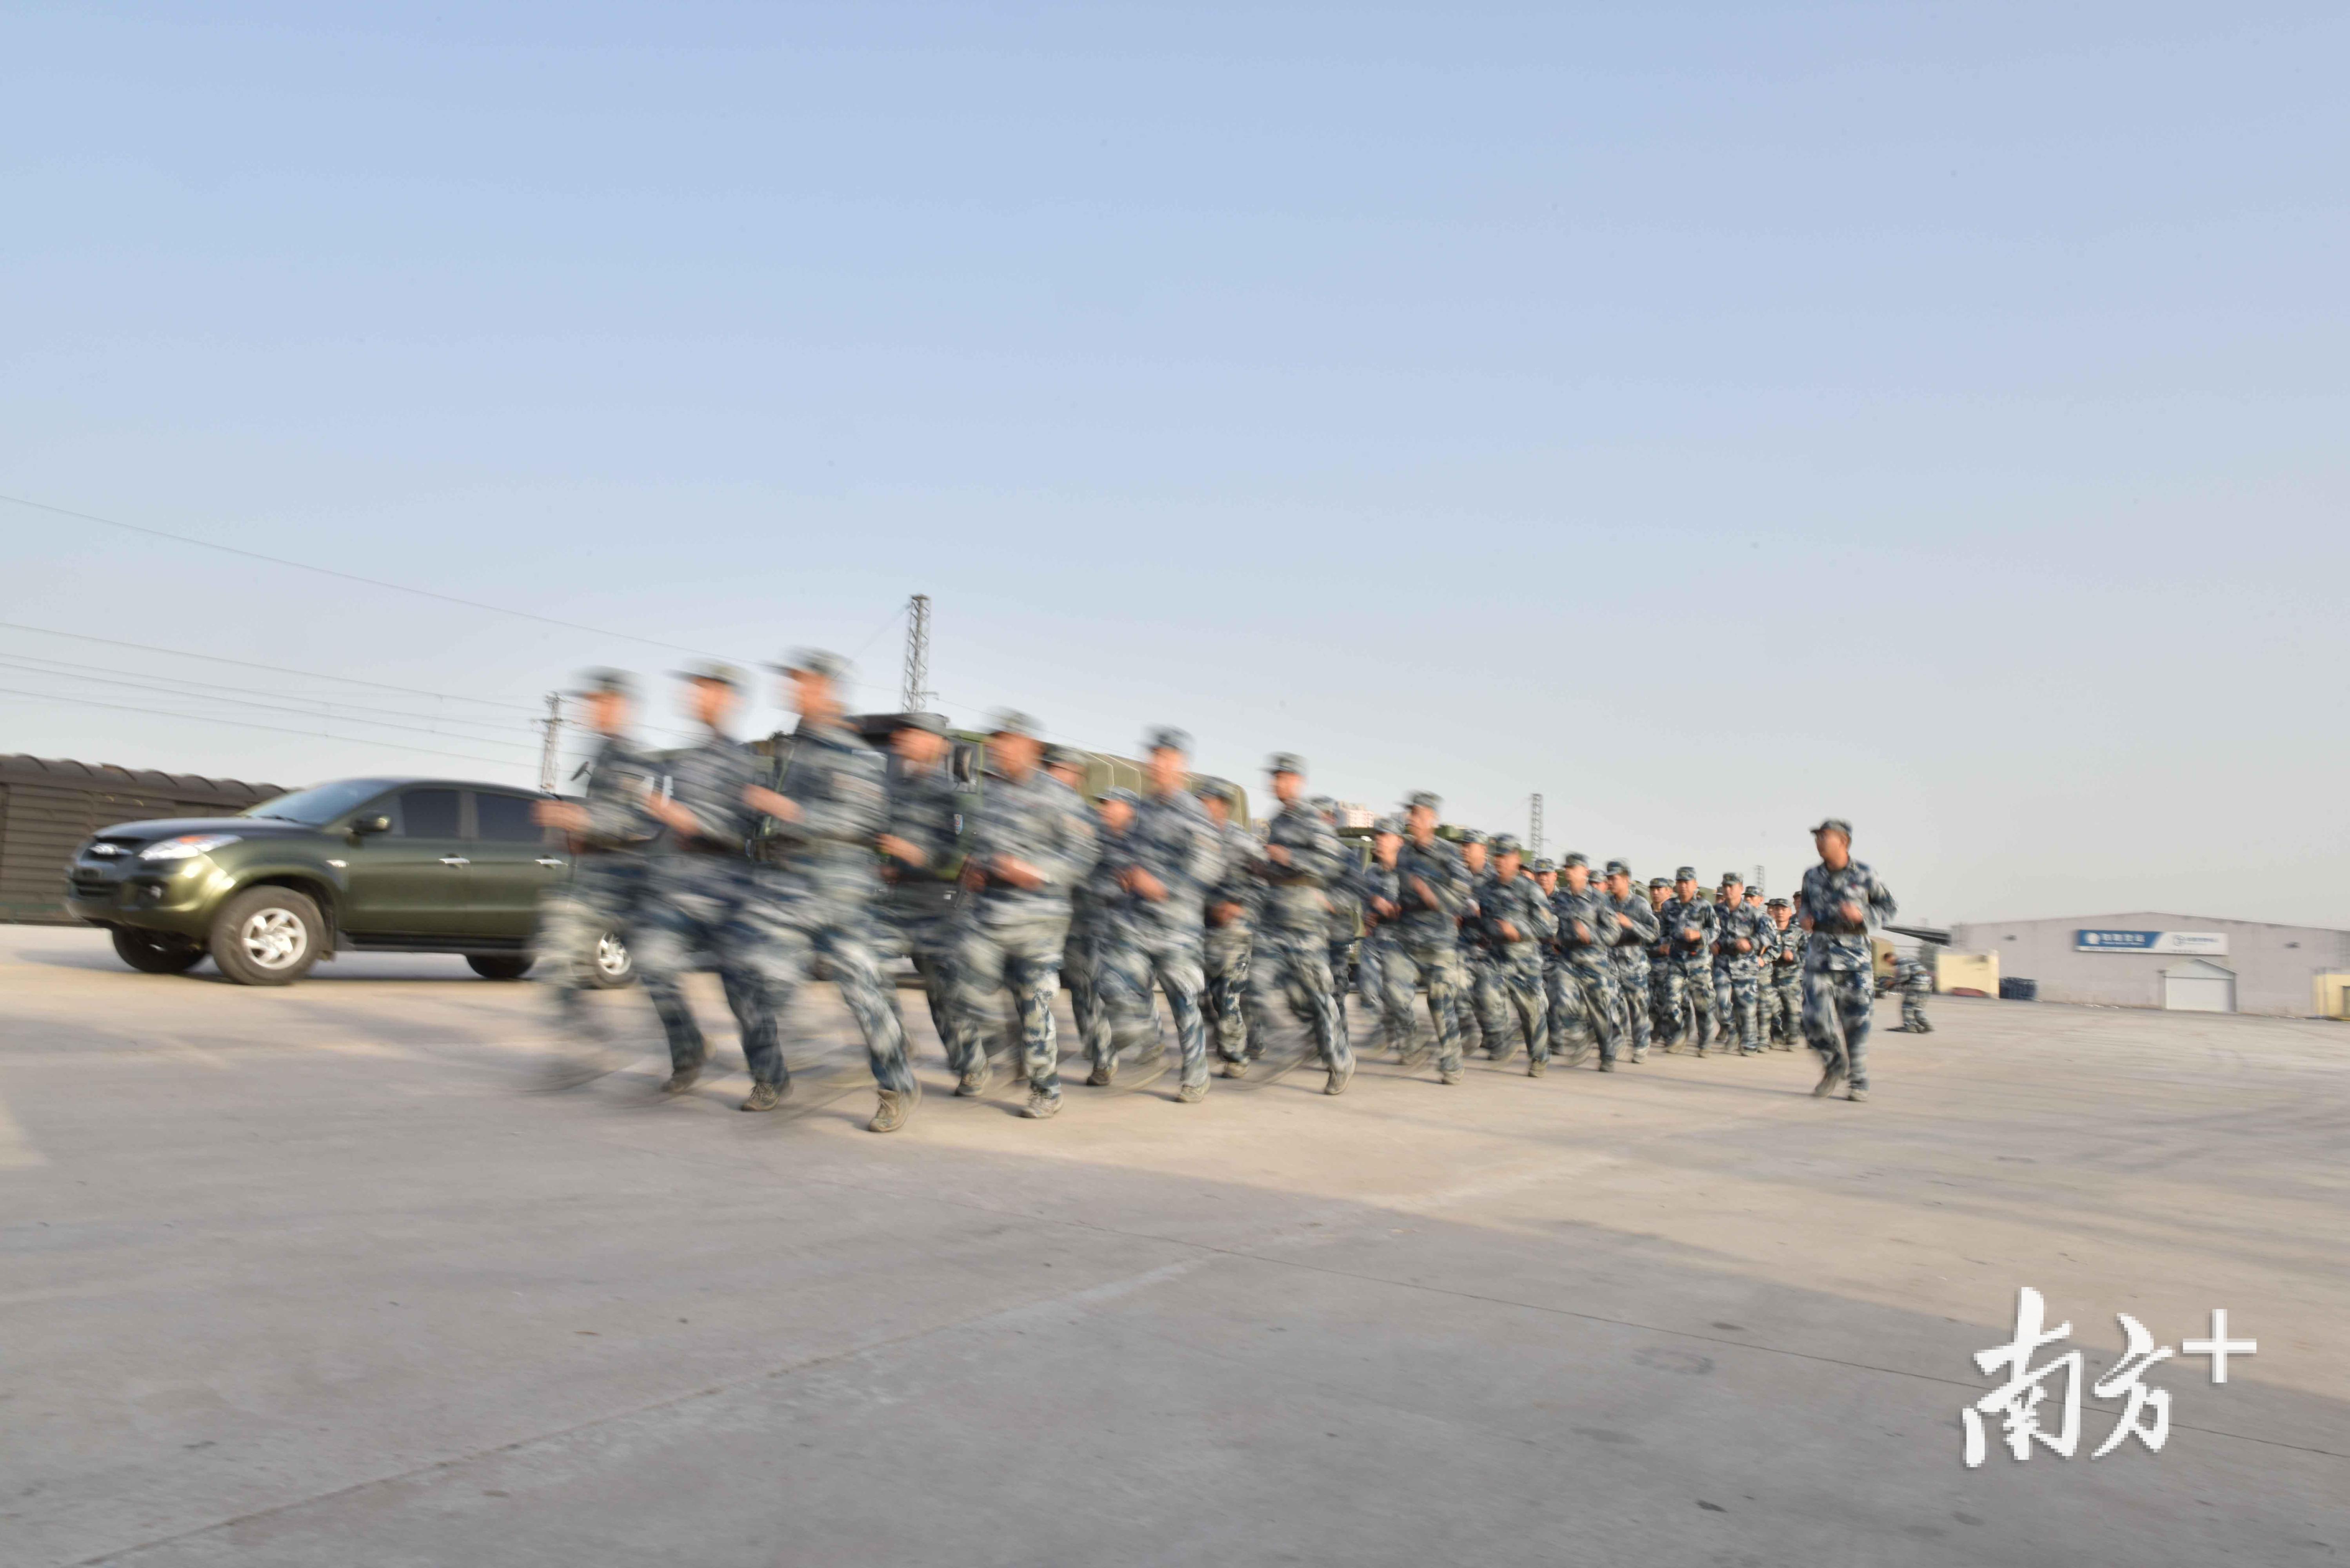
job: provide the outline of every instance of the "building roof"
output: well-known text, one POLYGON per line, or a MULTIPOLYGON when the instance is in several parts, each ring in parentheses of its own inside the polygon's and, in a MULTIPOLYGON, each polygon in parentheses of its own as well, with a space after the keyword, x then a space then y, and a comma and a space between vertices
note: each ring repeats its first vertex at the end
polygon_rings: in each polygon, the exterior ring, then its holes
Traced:
POLYGON ((0 755, 0 783, 44 784, 68 788, 129 788, 156 791, 251 792, 256 798, 285 793, 283 785, 162 772, 20 754, 0 755))

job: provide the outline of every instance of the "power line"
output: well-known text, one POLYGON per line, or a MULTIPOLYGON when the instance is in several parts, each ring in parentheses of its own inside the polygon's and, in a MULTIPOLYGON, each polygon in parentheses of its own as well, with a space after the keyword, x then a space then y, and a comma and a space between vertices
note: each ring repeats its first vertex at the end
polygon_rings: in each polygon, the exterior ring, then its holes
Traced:
MULTIPOLYGON (((256 688, 201 680, 142 670, 88 665, 35 655, 0 656, 0 664, 33 672, 57 674, 70 679, 94 680, 112 676, 135 676, 167 683, 171 689, 189 689, 185 694, 197 701, 236 701, 236 696, 213 696, 214 692, 255 695, 256 688)), ((524 720, 415 712, 408 710, 380 707, 331 696, 262 689, 258 694, 280 697, 314 707, 317 717, 363 723, 378 718, 423 720, 436 725, 464 725, 508 733, 524 720)))
POLYGON ((426 691, 346 676, 304 670, 196 652, 22 624, 0 621, 0 629, 17 630, 176 657, 199 659, 280 674, 292 674, 420 696, 504 708, 525 713, 536 711, 531 706, 518 702, 426 691))
POLYGON ((10 495, 0 494, 1 502, 257 561, 475 609, 606 638, 617 639, 704 657, 720 657, 703 649, 595 627, 297 561, 10 495))
MULTIPOLYGON (((425 727, 369 718, 348 718, 244 698, 221 696, 203 697, 142 681, 99 676, 68 675, 65 678, 118 686, 208 701, 224 702, 273 711, 381 728, 390 728, 466 741, 473 743, 514 744, 526 751, 536 750, 536 742, 499 742, 488 736, 449 735, 425 727)), ((0 657, 0 668, 10 668, 29 673, 58 674, 0 657)))
MULTIPOLYGON (((201 723, 224 724, 311 738, 326 739, 349 744, 370 744, 356 738, 320 732, 304 731, 245 721, 102 701, 97 700, 0 688, 0 695, 10 695, 78 706, 100 708, 182 720, 201 723)), ((446 756, 511 768, 521 765, 509 759, 492 758, 412 746, 403 742, 383 742, 391 749, 421 754, 446 756)))

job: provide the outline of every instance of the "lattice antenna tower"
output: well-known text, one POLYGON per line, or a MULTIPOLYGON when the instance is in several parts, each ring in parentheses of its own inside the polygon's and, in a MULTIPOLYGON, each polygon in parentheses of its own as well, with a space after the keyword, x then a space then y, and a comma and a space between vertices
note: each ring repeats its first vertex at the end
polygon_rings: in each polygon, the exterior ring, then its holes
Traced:
POLYGON ((1531 794, 1528 841, 1528 859, 1540 858, 1544 839, 1544 796, 1539 793, 1531 794))
POLYGON ((909 624, 904 667, 904 683, 901 694, 901 711, 908 712, 925 711, 931 695, 927 687, 931 600, 927 594, 914 594, 909 604, 909 624))

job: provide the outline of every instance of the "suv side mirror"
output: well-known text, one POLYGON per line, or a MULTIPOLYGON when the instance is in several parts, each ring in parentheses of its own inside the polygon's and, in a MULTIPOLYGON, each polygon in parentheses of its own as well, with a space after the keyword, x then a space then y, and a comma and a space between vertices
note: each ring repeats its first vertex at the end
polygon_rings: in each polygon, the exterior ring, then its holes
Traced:
POLYGON ((373 815, 353 819, 349 826, 349 831, 355 836, 366 836, 389 832, 391 826, 390 816, 383 815, 373 815))

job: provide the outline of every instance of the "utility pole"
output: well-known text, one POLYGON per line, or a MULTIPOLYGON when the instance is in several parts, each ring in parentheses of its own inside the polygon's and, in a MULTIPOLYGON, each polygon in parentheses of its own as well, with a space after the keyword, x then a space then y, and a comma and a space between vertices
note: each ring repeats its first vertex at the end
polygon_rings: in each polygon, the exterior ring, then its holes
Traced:
POLYGON ((541 722, 543 739, 541 751, 539 787, 542 793, 551 794, 555 792, 559 753, 559 734, 561 723, 561 692, 550 692, 546 694, 547 715, 541 722))
POLYGON ((924 711, 931 696, 927 687, 927 670, 930 639, 931 597, 924 593, 911 596, 909 607, 909 627, 905 658, 901 711, 908 712, 924 711))
POLYGON ((1540 858, 1544 839, 1544 797, 1539 792, 1530 796, 1530 808, 1528 859, 1540 858))

